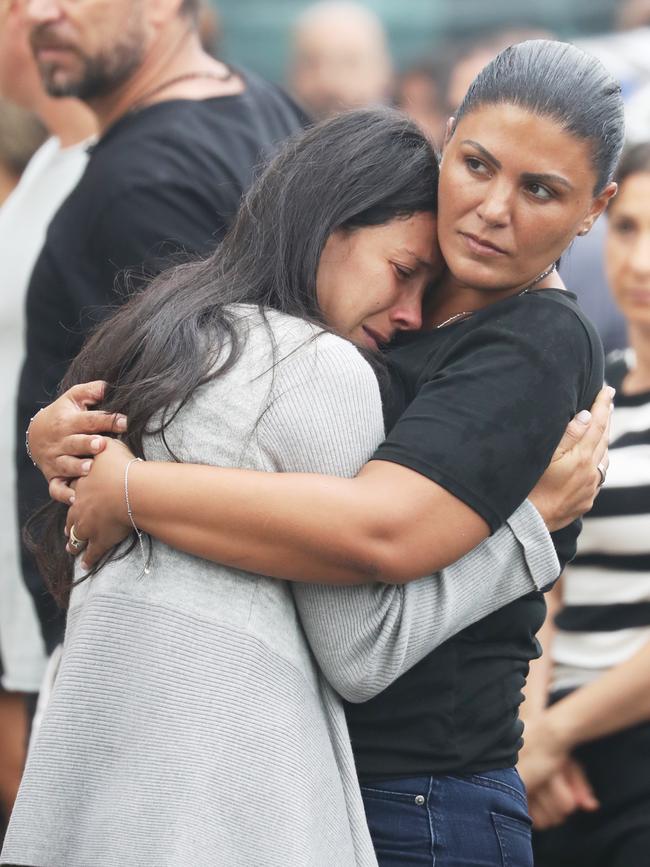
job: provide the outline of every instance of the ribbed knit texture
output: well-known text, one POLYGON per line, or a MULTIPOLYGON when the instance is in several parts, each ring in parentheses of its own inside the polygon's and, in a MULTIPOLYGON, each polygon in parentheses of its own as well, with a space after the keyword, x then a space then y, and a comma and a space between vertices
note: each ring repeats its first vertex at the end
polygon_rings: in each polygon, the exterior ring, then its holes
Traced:
MULTIPOLYGON (((457 630, 556 576, 558 562, 537 512, 526 503, 507 526, 445 573, 400 587, 377 585, 341 588, 289 584, 208 563, 155 542, 152 573, 143 576, 139 551, 111 564, 74 590, 62 666, 39 735, 33 746, 2 854, 2 863, 46 867, 328 867, 376 864, 365 820, 340 698, 317 668, 304 633, 331 684, 353 702, 371 697, 457 630)), ((350 344, 277 313, 270 316, 280 363, 271 367, 269 336, 257 313, 242 309, 248 332, 245 354, 231 372, 200 389, 168 430, 169 445, 186 460, 227 466, 354 475, 383 437, 380 397, 374 373, 350 344)), ((159 441, 151 440, 145 448, 149 459, 169 459, 159 441)))

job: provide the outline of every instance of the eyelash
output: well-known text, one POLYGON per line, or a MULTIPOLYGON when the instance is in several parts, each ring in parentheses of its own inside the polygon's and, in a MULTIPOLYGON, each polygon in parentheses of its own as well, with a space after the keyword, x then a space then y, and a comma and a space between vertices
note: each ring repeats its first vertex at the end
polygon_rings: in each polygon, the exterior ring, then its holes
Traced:
POLYGON ((413 272, 395 263, 394 264, 394 268, 400 278, 407 279, 412 276, 413 272))

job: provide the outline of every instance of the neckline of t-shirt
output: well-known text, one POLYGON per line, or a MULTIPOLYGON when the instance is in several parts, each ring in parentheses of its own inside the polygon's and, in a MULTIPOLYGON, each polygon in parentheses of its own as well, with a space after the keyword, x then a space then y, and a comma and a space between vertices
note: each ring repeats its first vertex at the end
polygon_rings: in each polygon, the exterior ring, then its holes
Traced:
POLYGON ((178 107, 178 104, 192 103, 205 104, 219 101, 220 103, 229 102, 244 101, 249 98, 252 86, 249 74, 235 66, 229 64, 229 69, 236 75, 241 78, 245 86, 243 90, 237 93, 211 96, 199 99, 195 99, 187 97, 175 97, 171 99, 157 101, 134 111, 128 111, 119 117, 115 121, 96 142, 89 147, 89 153, 95 152, 120 129, 127 124, 143 118, 149 118, 152 114, 167 111, 171 105, 178 107))
POLYGON ((471 312, 471 315, 465 317, 455 322, 451 322, 443 327, 438 326, 418 333, 426 334, 442 332, 449 332, 449 330, 476 321, 477 317, 486 316, 491 313, 496 309, 499 309, 508 303, 521 299, 544 295, 548 293, 553 293, 553 297, 562 298, 568 297, 572 302, 577 302, 577 295, 571 291, 557 287, 542 287, 520 292, 495 301, 478 310, 471 312))

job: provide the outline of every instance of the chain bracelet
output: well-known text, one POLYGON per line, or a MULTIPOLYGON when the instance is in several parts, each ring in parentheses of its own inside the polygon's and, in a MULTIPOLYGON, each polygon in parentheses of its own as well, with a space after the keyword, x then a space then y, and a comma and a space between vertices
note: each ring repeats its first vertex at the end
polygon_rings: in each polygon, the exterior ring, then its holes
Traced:
POLYGON ((144 574, 149 574, 150 570, 148 564, 148 559, 145 552, 142 532, 136 525, 133 515, 129 496, 128 483, 129 470, 132 464, 136 462, 143 462, 143 459, 138 457, 130 459, 125 468, 124 481, 124 489, 127 512, 130 522, 135 533, 139 544, 143 562, 143 568, 144 574))
POLYGON ((43 411, 47 407, 41 407, 34 416, 31 417, 29 423, 25 432, 25 446, 26 452, 34 467, 38 468, 37 464, 33 457, 30 446, 29 439, 29 431, 31 424, 39 413, 43 411))

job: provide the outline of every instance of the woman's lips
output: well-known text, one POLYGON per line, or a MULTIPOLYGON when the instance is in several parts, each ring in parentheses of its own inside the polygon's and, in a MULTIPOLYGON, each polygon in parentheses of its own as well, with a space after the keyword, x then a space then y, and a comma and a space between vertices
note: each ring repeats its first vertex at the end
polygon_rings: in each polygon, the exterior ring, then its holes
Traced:
POLYGON ((368 339, 367 343, 369 344, 371 349, 379 350, 390 342, 390 338, 387 338, 383 335, 366 326, 362 326, 362 330, 368 339))
POLYGON ((491 242, 469 233, 459 232, 471 252, 477 255, 491 257, 498 257, 507 255, 506 251, 491 242))

